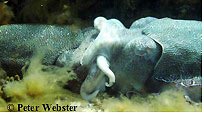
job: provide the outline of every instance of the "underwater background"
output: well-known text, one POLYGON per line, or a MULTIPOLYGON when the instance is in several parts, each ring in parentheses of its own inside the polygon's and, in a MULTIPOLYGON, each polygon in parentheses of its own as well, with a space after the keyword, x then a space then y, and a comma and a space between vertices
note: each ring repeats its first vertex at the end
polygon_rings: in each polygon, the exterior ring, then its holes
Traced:
POLYGON ((0 24, 8 24, 12 23, 17 24, 27 23, 48 24, 57 24, 72 25, 80 28, 83 26, 87 27, 88 26, 92 26, 93 21, 96 17, 101 16, 105 17, 109 19, 111 18, 115 18, 119 20, 127 27, 128 27, 137 19, 149 16, 152 16, 158 18, 168 17, 176 19, 184 19, 201 20, 202 15, 201 10, 202 12, 202 0, 56 0, 1 0, 0 7, 0 24))
MULTIPOLYGON (((78 106, 77 111, 202 111, 202 103, 192 104, 188 103, 183 96, 183 90, 171 89, 157 95, 135 96, 128 98, 122 95, 118 97, 111 96, 105 93, 99 95, 91 105, 81 98, 79 91, 81 83, 77 79, 79 78, 70 67, 48 69, 51 68, 41 64, 39 58, 33 58, 27 72, 23 73, 23 78, 20 79, 19 75, 13 76, 14 77, 8 76, 4 70, 0 68, 0 111, 7 111, 7 105, 12 103, 15 106, 20 103, 24 105, 39 105, 43 103, 65 105, 74 105, 78 106)), ((99 16, 103 16, 107 18, 115 18, 119 20, 128 28, 135 20, 148 16, 151 16, 159 18, 167 17, 176 19, 197 20, 202 21, 202 0, 0 0, 0 25, 15 24, 53 24, 64 25, 71 28, 74 32, 87 27, 93 26, 93 20, 99 16)), ((17 109, 13 110, 17 112, 17 109)), ((43 112, 43 109, 39 110, 43 112)))

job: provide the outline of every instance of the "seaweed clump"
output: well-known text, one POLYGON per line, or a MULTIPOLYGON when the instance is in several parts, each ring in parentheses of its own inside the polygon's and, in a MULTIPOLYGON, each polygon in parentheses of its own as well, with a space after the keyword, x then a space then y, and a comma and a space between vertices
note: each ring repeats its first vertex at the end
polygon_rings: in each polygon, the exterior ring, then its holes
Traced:
POLYGON ((120 99, 115 98, 111 98, 105 99, 103 101, 102 108, 107 112, 114 112, 118 111, 123 112, 164 112, 201 112, 202 110, 202 103, 198 103, 194 104, 188 103, 184 97, 183 91, 181 90, 175 90, 171 89, 173 90, 168 90, 158 95, 157 94, 149 95, 145 97, 139 96, 134 96, 130 99, 126 98, 128 97, 121 96, 120 99))
MULTIPOLYGON (((0 111, 7 111, 7 104, 14 104, 14 106, 17 106, 17 104, 23 104, 24 106, 29 105, 37 106, 43 104, 73 105, 77 106, 76 111, 91 112, 136 112, 145 112, 149 111, 154 112, 160 111, 161 112, 179 112, 183 111, 188 112, 202 112, 202 103, 188 103, 184 97, 184 92, 181 90, 170 89, 165 91, 160 94, 151 94, 146 96, 138 95, 133 95, 130 99, 122 95, 119 97, 111 97, 105 93, 101 93, 93 102, 94 103, 89 103, 81 98, 79 94, 64 88, 63 87, 71 80, 77 79, 77 77, 73 70, 66 67, 61 68, 50 66, 44 66, 40 64, 40 60, 37 58, 31 59, 31 63, 28 69, 23 75, 23 79, 19 81, 18 76, 7 78, 5 72, 0 68, 0 74, 1 80, 5 80, 7 81, 0 85, 1 88, 0 93, 0 111)), ((37 111, 45 111, 42 107, 37 111)), ((15 108, 14 111, 18 111, 16 107, 15 108)), ((78 89, 78 86, 75 88, 78 89)))
MULTIPOLYGON (((83 102, 79 94, 75 94, 63 88, 64 84, 65 83, 70 80, 75 79, 76 75, 71 71, 67 68, 61 68, 50 66, 51 67, 41 65, 39 60, 37 58, 33 58, 35 59, 32 59, 31 63, 28 69, 24 74, 22 80, 14 81, 16 80, 10 81, 8 81, 3 85, 2 90, 2 94, 0 100, 0 111, 9 111, 5 108, 7 108, 6 104, 14 104, 14 106, 17 106, 17 104, 30 105, 40 105, 44 103, 49 104, 54 104, 58 103, 63 104, 71 104, 71 102, 75 101, 79 101, 83 102)), ((17 108, 15 107, 14 111, 17 111, 17 108)), ((39 111, 44 111, 41 109, 39 109, 39 111)))

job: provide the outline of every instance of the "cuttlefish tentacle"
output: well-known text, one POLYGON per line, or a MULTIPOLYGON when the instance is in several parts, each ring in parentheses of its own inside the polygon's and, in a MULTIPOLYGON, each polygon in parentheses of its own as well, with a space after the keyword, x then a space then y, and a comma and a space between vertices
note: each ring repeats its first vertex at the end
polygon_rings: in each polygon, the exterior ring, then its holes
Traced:
POLYGON ((94 21, 94 27, 100 31, 99 35, 97 37, 94 42, 91 42, 87 49, 83 55, 83 56, 80 63, 82 64, 80 65, 86 65, 90 64, 90 63, 92 59, 95 55, 97 52, 96 46, 98 48, 102 46, 104 42, 103 39, 104 38, 103 34, 104 34, 102 30, 103 29, 105 28, 107 23, 106 24, 107 19, 103 17, 97 17, 94 21))
POLYGON ((92 99, 96 97, 96 96, 100 91, 104 91, 105 89, 105 85, 106 79, 105 81, 104 73, 98 68, 97 64, 93 64, 91 67, 91 70, 90 68, 89 73, 86 79, 81 86, 80 93, 83 99, 88 100, 86 101, 91 101, 92 99))
POLYGON ((98 56, 97 59, 97 65, 102 72, 107 76, 108 76, 109 80, 109 83, 106 82, 105 84, 107 87, 111 87, 115 82, 115 77, 114 73, 110 70, 109 65, 110 65, 107 59, 103 56, 98 56))
MULTIPOLYGON (((111 69, 110 71, 109 65, 110 65, 107 59, 103 56, 98 56, 98 55, 102 55, 97 53, 102 53, 102 54, 103 55, 109 55, 106 53, 110 53, 111 52, 111 48, 106 48, 111 46, 115 43, 120 43, 120 39, 118 36, 118 30, 123 29, 125 29, 124 25, 118 20, 117 19, 113 19, 107 20, 106 18, 102 17, 97 17, 94 21, 94 27, 100 31, 100 32, 95 40, 90 44, 85 52, 82 57, 81 61, 81 65, 89 65, 93 62, 92 61, 96 59, 98 68, 109 78, 109 82, 104 84, 108 87, 111 87, 115 82, 115 76, 111 69)), ((111 58, 108 56, 107 56, 107 58, 111 58)))
MULTIPOLYGON (((83 92, 80 91, 80 93, 83 99, 88 100, 86 101, 91 101, 92 99, 96 97, 99 92, 99 90, 97 90, 92 93, 93 94, 88 95, 87 93, 83 92)), ((81 88, 81 90, 82 90, 82 89, 81 88)))

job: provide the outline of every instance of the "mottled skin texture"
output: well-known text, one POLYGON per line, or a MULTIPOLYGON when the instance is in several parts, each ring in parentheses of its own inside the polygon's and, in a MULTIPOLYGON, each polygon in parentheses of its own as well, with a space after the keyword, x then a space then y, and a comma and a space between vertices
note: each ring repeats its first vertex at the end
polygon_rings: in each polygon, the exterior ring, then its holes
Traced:
MULTIPOLYGON (((104 20, 104 18, 94 21, 94 26, 100 30, 100 32, 98 36, 94 42, 85 52, 81 62, 84 66, 88 66, 91 72, 91 76, 88 75, 88 81, 85 80, 81 88, 81 94, 84 99, 90 100, 96 96, 95 91, 99 92, 104 89, 105 83, 106 82, 98 80, 106 80, 108 83, 107 75, 101 76, 94 75, 92 69, 94 70, 97 68, 91 68, 91 64, 96 64, 97 58, 100 56, 104 56, 108 61, 110 70, 114 73, 115 77, 115 82, 110 89, 119 93, 123 93, 125 94, 132 91, 139 92, 144 92, 146 88, 146 85, 148 85, 149 89, 153 91, 160 91, 160 82, 165 83, 175 83, 182 86, 189 80, 194 82, 197 81, 197 84, 189 84, 189 85, 185 87, 189 88, 195 86, 201 88, 201 79, 202 81, 201 72, 201 22, 197 21, 175 20, 167 18, 159 19, 148 17, 146 18, 140 19, 134 23, 129 29, 125 28, 117 19, 104 20), (95 86, 97 82, 103 82, 102 84, 98 83, 99 86, 95 86), (194 80, 195 76, 198 80, 194 80)), ((201 90, 192 95, 197 96, 201 96, 201 90)), ((188 92, 185 93, 189 93, 187 89, 184 89, 188 92)))
POLYGON ((196 76, 201 76, 201 72, 202 42, 201 44, 202 39, 201 34, 202 36, 202 26, 201 22, 197 21, 178 20, 174 20, 167 18, 163 18, 163 19, 153 22, 144 27, 142 31, 143 33, 157 42, 162 46, 162 54, 155 68, 155 70, 154 74, 152 78, 168 82, 172 82, 177 80, 180 79, 187 79, 192 78, 196 76))
POLYGON ((67 26, 63 26, 43 25, 22 25, 18 24, 20 25, 9 25, 1 26, 0 29, 0 62, 2 67, 8 74, 10 76, 21 73, 21 69, 25 62, 30 60, 35 54, 39 56, 39 58, 42 58, 42 64, 49 65, 55 65, 62 66, 69 62, 70 55, 72 55, 73 51, 79 46, 83 38, 82 37, 83 33, 76 34, 72 32, 71 31, 67 26))
MULTIPOLYGON (((154 40, 162 46, 162 54, 154 69, 154 72, 150 80, 158 80, 167 83, 175 83, 183 88, 185 92, 186 96, 190 97, 190 99, 197 102, 201 101, 202 95, 202 77, 201 73, 202 67, 202 36, 202 22, 198 21, 188 20, 175 20, 167 18, 164 18, 148 24, 145 27, 141 28, 144 35, 146 35, 154 40)), ((133 23, 130 29, 135 29, 133 23)))
POLYGON ((114 74, 116 81, 109 86, 111 91, 124 94, 132 92, 139 92, 143 93, 149 91, 155 92, 160 90, 161 86, 161 83, 175 83, 185 89, 185 94, 195 101, 199 101, 201 97, 201 85, 202 81, 201 72, 201 22, 196 21, 174 20, 165 18, 163 19, 158 19, 151 17, 136 20, 129 29, 125 28, 121 22, 116 19, 107 20, 106 27, 102 24, 99 24, 105 22, 96 22, 95 28, 99 29, 100 33, 95 29, 92 28, 84 30, 76 34, 70 31, 68 27, 62 26, 40 25, 8 25, 0 27, 0 65, 7 73, 10 76, 21 73, 21 69, 23 65, 36 55, 42 55, 38 58, 42 58, 42 64, 62 66, 80 62, 84 67, 75 69, 78 75, 82 73, 81 69, 89 68, 89 73, 81 87, 80 91, 83 98, 87 100, 93 99, 99 92, 104 91, 107 83, 110 83, 110 78, 99 67, 97 61, 97 56, 102 56, 106 58, 108 62, 108 67, 114 74))

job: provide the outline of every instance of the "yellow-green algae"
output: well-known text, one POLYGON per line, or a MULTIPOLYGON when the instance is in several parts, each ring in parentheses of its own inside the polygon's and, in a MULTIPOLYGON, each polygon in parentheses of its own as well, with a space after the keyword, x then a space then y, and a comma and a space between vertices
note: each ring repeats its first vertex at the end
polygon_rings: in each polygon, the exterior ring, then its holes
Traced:
MULTIPOLYGON (((17 106, 17 104, 21 103, 25 105, 39 105, 43 103, 47 104, 51 103, 56 104, 56 101, 59 100, 64 101, 64 104, 70 104, 70 102, 77 101, 82 101, 79 94, 74 94, 67 90, 58 85, 60 85, 63 83, 76 77, 74 73, 70 72, 68 73, 66 68, 59 68, 47 71, 42 71, 43 66, 39 64, 39 60, 34 59, 30 65, 30 67, 26 73, 25 72, 23 80, 19 81, 12 81, 7 83, 3 89, 7 97, 10 97, 11 99, 10 103, 14 104, 14 106, 17 106)), ((2 106, 6 108, 4 100, 0 100, 0 106, 2 106)), ((2 107, 1 108, 0 110, 5 111, 7 110, 2 108, 2 107)))
MULTIPOLYGON (((134 96, 130 99, 123 96, 119 98, 111 97, 104 93, 99 95, 92 104, 88 104, 85 100, 83 100, 79 94, 75 94, 68 90, 63 88, 63 84, 69 80, 77 78, 72 71, 68 73, 66 70, 70 68, 63 68, 51 69, 47 71, 42 71, 43 66, 38 62, 40 61, 36 58, 32 60, 28 70, 24 75, 23 79, 19 81, 14 81, 8 82, 5 86, 3 91, 6 96, 11 98, 11 101, 7 102, 2 98, 0 98, 0 111, 7 111, 7 105, 11 103, 14 104, 15 108, 14 111, 17 111, 17 104, 30 105, 52 104, 67 105, 77 105, 77 111, 98 111, 113 112, 117 111, 122 112, 126 111, 130 112, 137 111, 141 112, 146 111, 180 111, 202 111, 202 103, 195 104, 191 104, 186 101, 183 96, 183 91, 179 90, 168 90, 164 92, 159 95, 149 95, 146 97, 138 96, 134 96)), ((42 107, 37 111, 44 111, 42 107)), ((2 96, 2 90, 0 96, 2 96)), ((46 68, 51 68, 50 66, 46 68)))
POLYGON ((179 90, 180 91, 173 90, 169 90, 164 92, 159 95, 150 95, 146 97, 136 96, 134 96, 130 99, 129 99, 125 97, 121 97, 121 99, 112 98, 104 99, 102 106, 104 109, 104 111, 118 111, 123 112, 127 111, 132 111, 146 112, 144 111, 156 112, 160 111, 161 112, 180 112, 184 111, 193 112, 201 112, 202 110, 202 105, 201 103, 195 104, 191 104, 187 102, 183 96, 183 91, 179 90))

